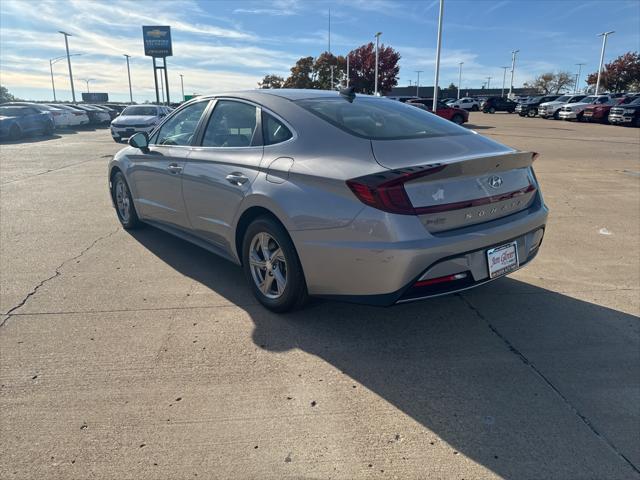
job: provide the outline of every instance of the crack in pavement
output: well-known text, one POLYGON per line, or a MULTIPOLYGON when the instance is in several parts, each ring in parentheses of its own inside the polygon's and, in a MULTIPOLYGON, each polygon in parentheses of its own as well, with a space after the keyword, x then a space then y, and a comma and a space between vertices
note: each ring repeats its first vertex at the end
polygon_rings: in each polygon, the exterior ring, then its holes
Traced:
POLYGON ((601 440, 622 460, 632 468, 635 472, 640 473, 640 469, 633 463, 621 452, 617 448, 604 434, 600 433, 588 418, 578 410, 564 394, 554 385, 552 381, 548 378, 519 350, 489 321, 480 310, 473 305, 467 298, 459 294, 455 295, 463 301, 463 302, 480 320, 484 321, 490 330, 504 343, 506 347, 537 375, 542 381, 556 393, 567 407, 601 440))
POLYGON ((6 316, 0 324, 0 328, 4 326, 12 316, 14 316, 13 312, 24 306, 31 297, 36 294, 39 289, 48 282, 61 275, 61 269, 68 263, 81 257, 101 241, 107 239, 122 230, 118 228, 110 233, 102 236, 93 241, 89 246, 85 248, 77 255, 71 258, 65 260, 55 268, 55 273, 47 278, 39 282, 20 302, 5 313, 6 316))
MULTIPOLYGON (((44 175, 53 172, 87 163, 91 161, 96 160, 95 158, 91 158, 79 162, 67 165, 62 166, 57 168, 50 169, 25 177, 7 181, 7 182, 0 183, 0 186, 2 186, 19 182, 27 180, 35 177, 44 175)), ((113 155, 108 155, 109 158, 113 157, 113 155)), ((108 156, 103 156, 99 158, 105 158, 108 156)))

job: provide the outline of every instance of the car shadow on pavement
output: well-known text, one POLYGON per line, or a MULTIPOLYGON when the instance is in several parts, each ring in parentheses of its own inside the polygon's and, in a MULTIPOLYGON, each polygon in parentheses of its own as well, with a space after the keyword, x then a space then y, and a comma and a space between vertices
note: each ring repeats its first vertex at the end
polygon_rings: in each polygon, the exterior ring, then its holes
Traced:
MULTIPOLYGON (((265 350, 279 352, 297 349, 318 357, 352 379, 354 391, 342 392, 346 398, 364 386, 434 433, 451 448, 451 456, 460 453, 505 478, 624 478, 624 474, 611 470, 612 464, 622 472, 634 472, 614 452, 618 447, 638 464, 633 431, 623 424, 637 421, 633 405, 637 403, 637 392, 618 398, 610 392, 631 390, 638 367, 637 317, 508 278, 463 294, 442 297, 416 303, 383 308, 315 300, 306 309, 283 315, 271 313, 253 300, 240 268, 206 251, 156 229, 146 228, 131 232, 133 238, 174 269, 200 283, 245 310, 254 322, 253 342, 265 350), (606 400, 597 396, 604 390, 609 392, 606 400)), ((436 437, 424 437, 424 451, 428 451, 436 437)))
POLYGON ((29 143, 37 143, 55 139, 61 138, 61 135, 55 133, 50 135, 28 136, 23 137, 15 140, 3 139, 0 140, 0 145, 26 144, 29 143))
POLYGON ((492 129, 496 128, 494 126, 478 125, 467 123, 463 125, 465 127, 472 130, 479 130, 492 129))

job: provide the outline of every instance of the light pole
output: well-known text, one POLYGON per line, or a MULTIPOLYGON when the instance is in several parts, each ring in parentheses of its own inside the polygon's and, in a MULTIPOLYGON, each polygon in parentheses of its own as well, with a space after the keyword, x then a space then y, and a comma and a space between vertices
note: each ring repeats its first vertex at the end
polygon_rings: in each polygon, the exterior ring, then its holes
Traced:
POLYGON ((598 35, 603 37, 603 40, 599 65, 597 80, 595 92, 595 96, 599 94, 599 89, 601 77, 601 72, 603 67, 603 63, 606 46, 607 39, 609 35, 615 33, 614 31, 607 31, 609 32, 604 32, 598 35))
POLYGON ((438 35, 437 42, 436 62, 435 71, 434 92, 433 99, 432 112, 437 112, 438 94, 439 73, 440 65, 441 46, 442 40, 442 28, 444 5, 444 0, 440 0, 439 9, 438 35))
POLYGON ((490 89, 490 81, 492 77, 490 76, 488 76, 487 79, 487 90, 490 89))
POLYGON ((350 62, 349 60, 351 52, 349 52, 346 57, 346 86, 348 89, 350 78, 349 80, 350 66, 350 62))
POLYGON ((461 99, 460 98, 461 85, 462 71, 462 65, 465 63, 463 62, 459 62, 459 78, 458 87, 457 100, 461 99))
POLYGON ((133 103, 132 94, 131 78, 130 71, 129 61, 130 55, 126 54, 123 55, 126 57, 127 68, 129 87, 130 97, 130 101, 131 105, 133 103))
POLYGON ((508 66, 504 66, 500 68, 503 68, 503 81, 501 93, 501 97, 504 97, 504 92, 506 80, 506 74, 508 68, 509 68, 508 66))
POLYGON ((379 38, 382 34, 382 32, 377 32, 375 35, 376 40, 375 61, 375 69, 374 90, 374 95, 378 96, 378 72, 379 50, 379 38))
POLYGON ((185 100, 184 89, 183 78, 183 74, 179 74, 181 81, 181 88, 183 102, 185 100))
POLYGON ((515 50, 513 51, 512 52, 512 58, 511 73, 510 86, 509 91, 508 98, 512 98, 512 94, 514 75, 516 56, 519 51, 520 50, 515 50))
POLYGON ((86 84, 87 88, 87 93, 90 93, 89 86, 89 82, 93 80, 94 79, 85 79, 86 84))
MULTIPOLYGON (((67 58, 66 55, 62 55, 64 56, 57 57, 49 60, 50 64, 50 69, 52 85, 53 94, 53 98, 54 102, 57 102, 55 87, 53 71, 52 65, 63 59, 67 58)), ((78 56, 83 54, 72 54, 69 56, 78 56)))
POLYGON ((422 71, 415 71, 417 74, 416 91, 416 96, 419 97, 420 79, 420 73, 424 72, 422 71))
POLYGON ((71 86, 73 103, 76 103, 75 92, 72 73, 72 70, 69 51, 68 38, 68 37, 72 35, 63 31, 59 31, 59 33, 63 34, 65 39, 66 54, 68 62, 68 66, 71 86))
POLYGON ((578 89, 579 80, 581 73, 581 69, 584 64, 585 66, 585 63, 577 63, 576 65, 580 66, 579 67, 578 74, 577 72, 576 78, 574 90, 574 94, 576 94, 578 89))
POLYGON ((330 65, 330 74, 331 72, 330 79, 330 90, 333 90, 334 88, 334 66, 332 65, 330 65))

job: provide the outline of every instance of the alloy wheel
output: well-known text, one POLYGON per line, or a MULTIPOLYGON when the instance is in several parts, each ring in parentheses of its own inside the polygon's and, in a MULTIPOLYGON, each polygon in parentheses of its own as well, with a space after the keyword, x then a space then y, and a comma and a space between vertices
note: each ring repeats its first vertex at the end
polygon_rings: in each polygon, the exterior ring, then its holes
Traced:
POLYGON ((118 179, 115 188, 116 205, 117 205, 118 212, 122 220, 126 223, 129 221, 131 210, 130 198, 128 193, 128 189, 125 183, 122 179, 118 179))
POLYGON ((250 268, 253 280, 259 291, 266 297, 272 299, 276 299, 282 296, 287 284, 287 263, 282 249, 274 237, 265 232, 260 232, 254 236, 250 244, 249 253, 249 258, 250 268))

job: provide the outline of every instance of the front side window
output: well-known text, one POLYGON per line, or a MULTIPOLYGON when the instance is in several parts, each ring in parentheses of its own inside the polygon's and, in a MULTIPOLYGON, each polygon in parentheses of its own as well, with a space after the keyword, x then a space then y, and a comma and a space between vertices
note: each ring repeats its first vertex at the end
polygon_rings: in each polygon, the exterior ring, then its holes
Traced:
POLYGON ((154 138, 154 143, 158 145, 183 146, 190 144, 201 117, 209 101, 200 101, 186 107, 171 118, 162 126, 154 138))
POLYGON ((281 122, 269 114, 262 112, 263 137, 264 145, 271 145, 283 142, 293 137, 291 131, 281 122))
POLYGON ((256 129, 257 121, 257 108, 252 105, 240 102, 228 100, 219 100, 216 104, 205 131, 202 146, 211 147, 246 147, 251 146, 256 129))
POLYGON ((381 140, 423 138, 439 136, 472 134, 470 131, 451 122, 409 105, 384 99, 380 99, 368 97, 356 97, 351 103, 344 99, 336 96, 299 100, 295 102, 305 109, 331 124, 353 135, 373 140, 381 140))

